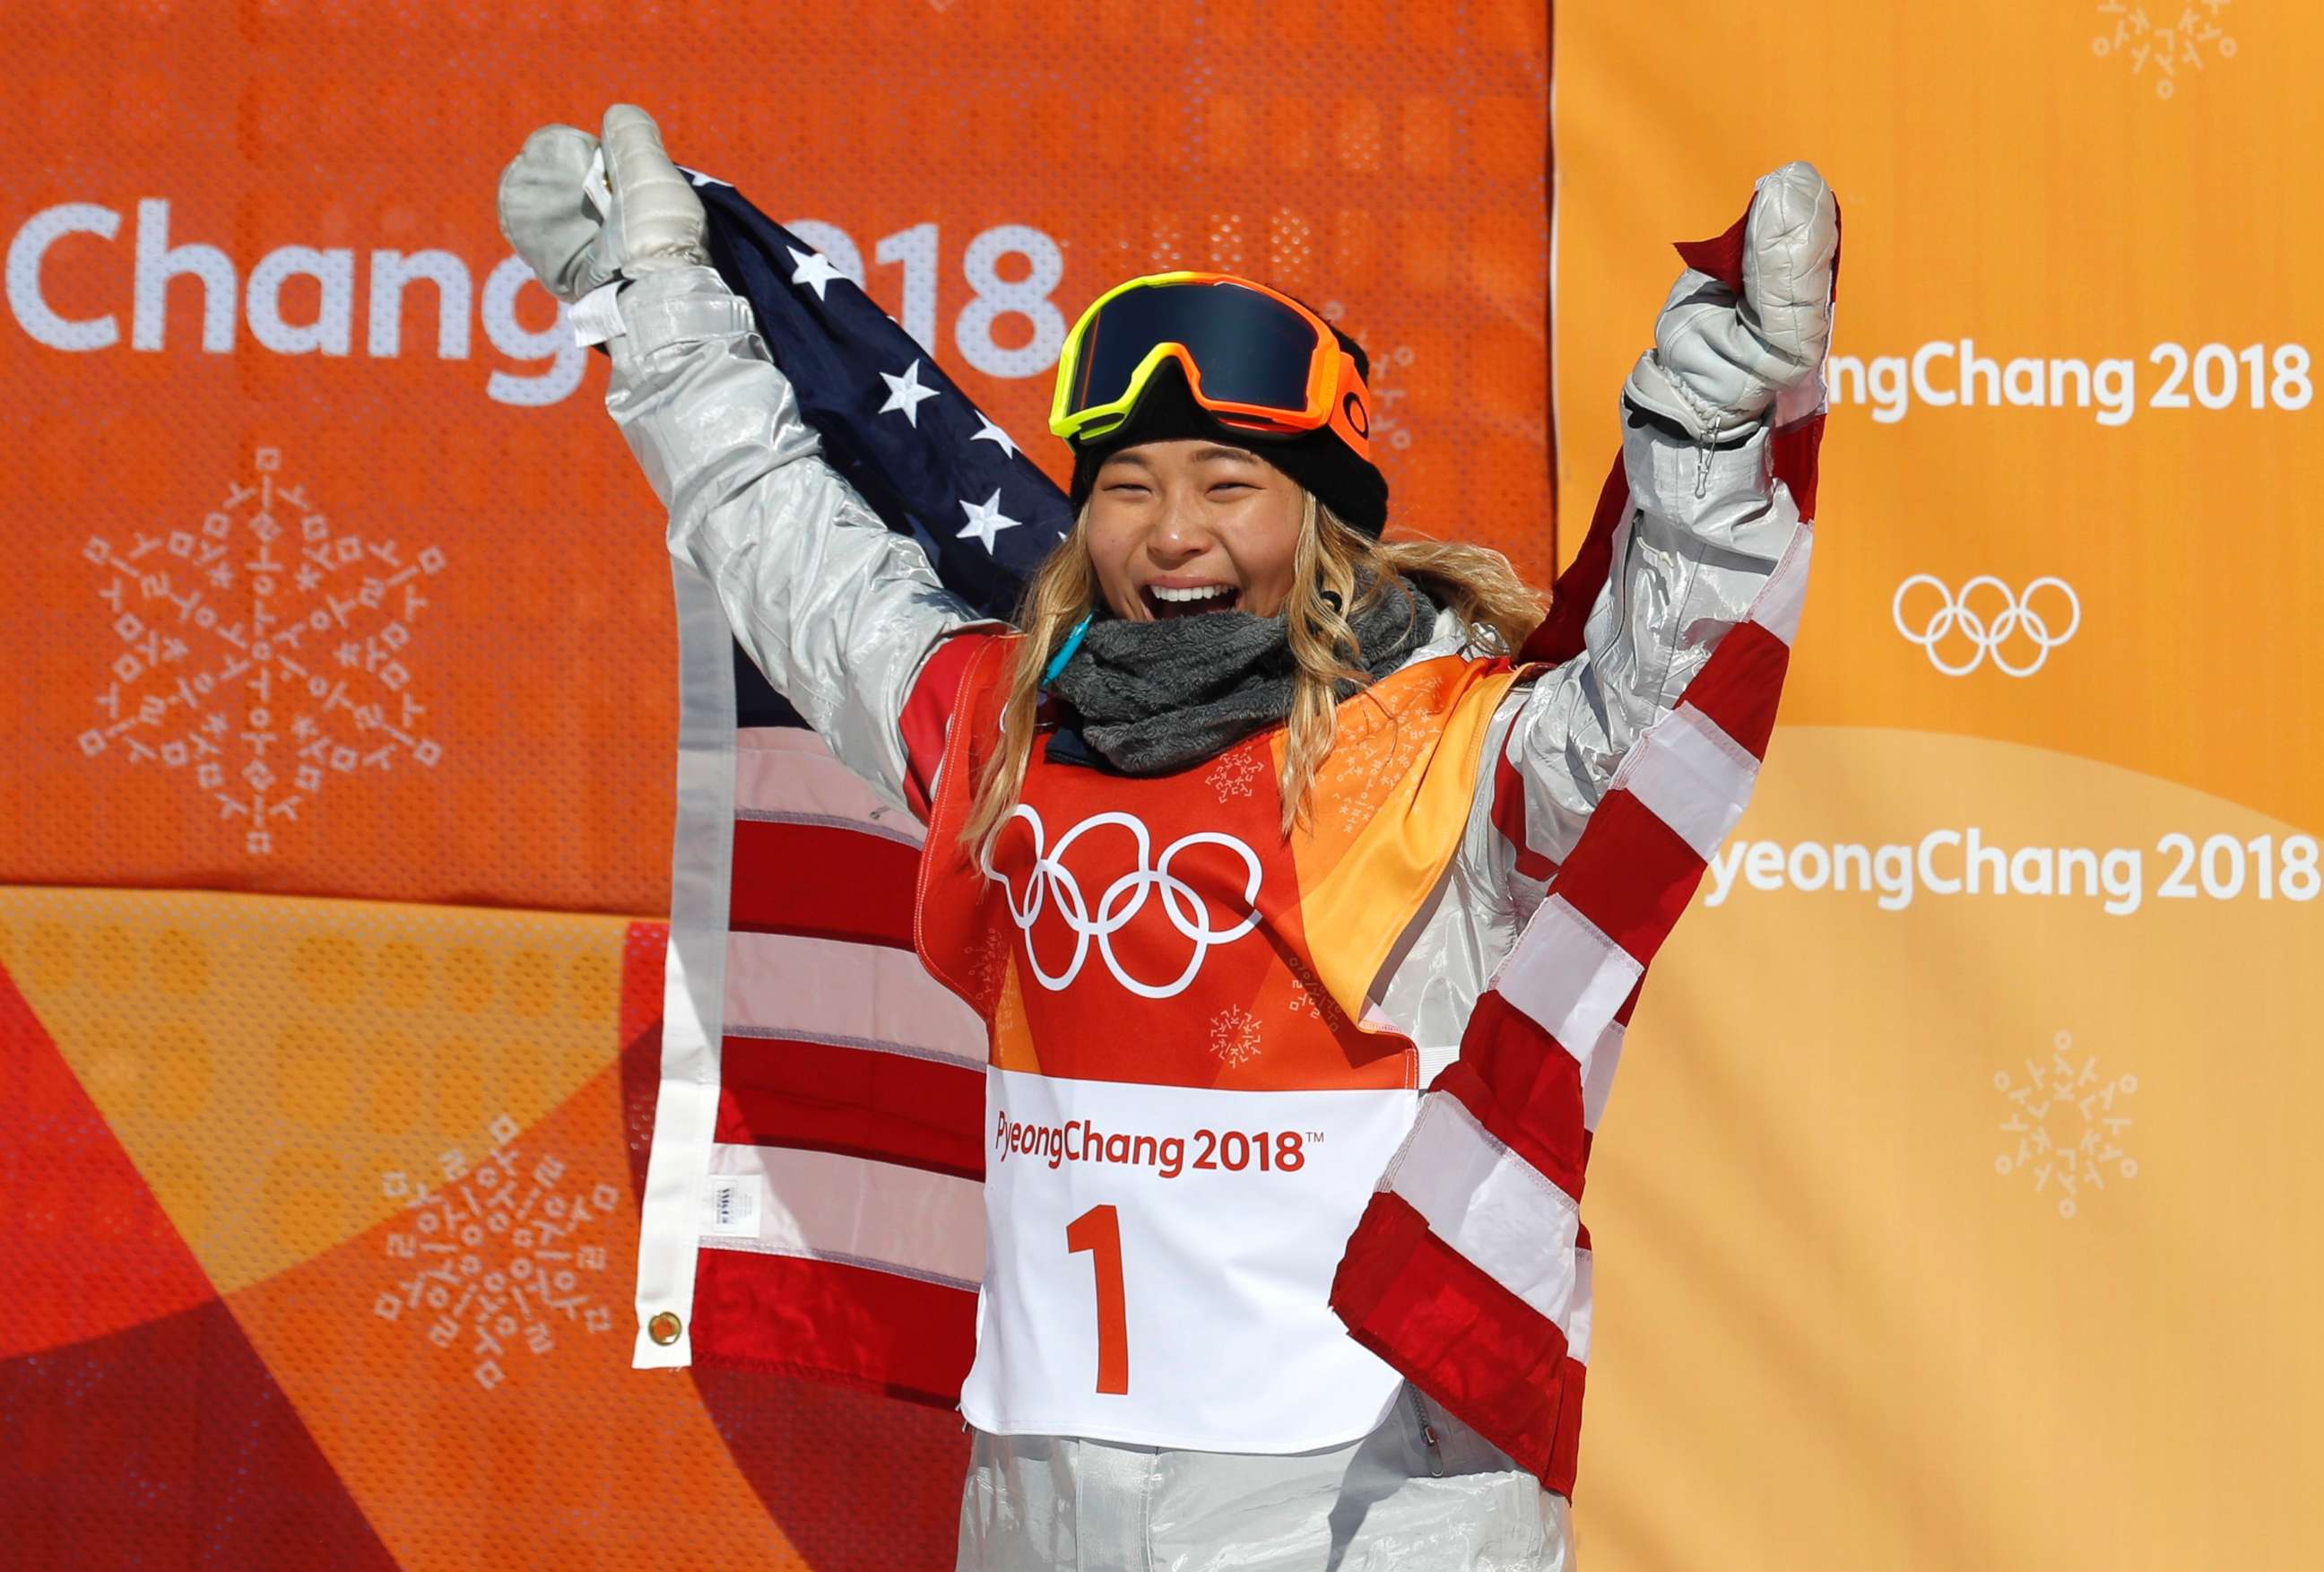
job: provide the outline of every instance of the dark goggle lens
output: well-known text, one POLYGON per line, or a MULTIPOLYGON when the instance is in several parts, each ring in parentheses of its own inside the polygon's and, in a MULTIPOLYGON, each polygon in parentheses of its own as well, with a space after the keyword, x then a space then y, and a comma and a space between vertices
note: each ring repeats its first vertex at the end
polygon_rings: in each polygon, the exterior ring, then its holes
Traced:
POLYGON ((1319 346, 1316 330, 1303 315, 1269 296, 1231 283, 1178 283, 1130 290, 1107 304, 1089 326, 1082 347, 1074 408, 1081 411, 1121 399, 1137 368, 1157 343, 1185 344, 1199 372, 1202 393, 1207 399, 1299 414, 1305 411, 1311 367, 1319 346))

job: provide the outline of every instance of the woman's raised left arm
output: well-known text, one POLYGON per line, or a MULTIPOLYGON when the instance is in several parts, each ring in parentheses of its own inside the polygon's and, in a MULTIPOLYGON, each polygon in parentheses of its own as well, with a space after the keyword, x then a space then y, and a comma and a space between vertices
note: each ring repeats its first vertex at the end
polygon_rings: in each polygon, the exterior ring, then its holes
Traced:
POLYGON ((1741 294, 1691 268, 1674 286, 1657 323, 1655 349, 1642 356, 1622 390, 1623 466, 1629 493, 1627 515, 1615 532, 1608 576, 1587 616, 1582 650, 1503 703, 1480 783, 1480 814, 1497 832, 1471 834, 1468 852, 1537 885, 1571 850, 1630 745, 1675 702, 1773 573, 1801 518, 1797 501, 1775 471, 1775 435, 1813 386, 1831 333, 1831 290, 1838 247, 1838 210, 1830 189, 1810 164, 1793 163, 1760 180, 1745 229, 1741 294))

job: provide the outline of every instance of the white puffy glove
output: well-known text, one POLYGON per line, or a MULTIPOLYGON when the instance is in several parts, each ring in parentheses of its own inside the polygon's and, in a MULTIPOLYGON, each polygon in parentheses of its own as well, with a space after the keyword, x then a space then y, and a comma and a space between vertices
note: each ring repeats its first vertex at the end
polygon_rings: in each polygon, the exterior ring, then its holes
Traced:
POLYGON ((1761 418, 1782 392, 1805 383, 1822 360, 1831 336, 1832 274, 1839 245, 1839 208, 1831 189, 1812 164, 1795 161, 1759 179, 1746 227, 1740 300, 1720 282, 1692 267, 1681 274, 1656 322, 1655 349, 1640 357, 1623 389, 1629 402, 1680 426, 1699 441, 1732 435, 1761 418))
POLYGON ((704 239, 707 218, 691 183, 669 158, 653 118, 634 106, 615 105, 604 114, 603 141, 574 127, 555 124, 536 129, 500 179, 498 207, 501 232, 554 297, 570 305, 607 283, 662 269, 709 263, 704 239), (603 208, 586 189, 588 176, 602 150, 609 193, 603 208))

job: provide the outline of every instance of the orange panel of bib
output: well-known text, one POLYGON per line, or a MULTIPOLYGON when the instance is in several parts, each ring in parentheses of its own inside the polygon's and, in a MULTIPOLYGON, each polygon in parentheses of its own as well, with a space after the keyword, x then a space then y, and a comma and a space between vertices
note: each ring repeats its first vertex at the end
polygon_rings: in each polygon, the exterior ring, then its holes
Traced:
POLYGON ((973 674, 936 803, 921 888, 920 950, 931 970, 987 1018, 996 1066, 1074 1078, 1246 1090, 1396 1087, 1414 1084, 1413 1046, 1401 1034, 1357 1025, 1370 976, 1439 879, 1466 822, 1485 719, 1512 675, 1506 667, 1449 658, 1419 663, 1341 707, 1342 738, 1319 775, 1311 814, 1286 842, 1280 830, 1280 727, 1259 733, 1185 772, 1139 779, 1046 760, 1037 744, 1019 805, 978 860, 957 844, 982 748, 963 752, 963 739, 997 739, 998 680, 1006 661, 999 649, 973 674), (1320 916, 1331 954, 1321 965, 1312 939, 1320 916))

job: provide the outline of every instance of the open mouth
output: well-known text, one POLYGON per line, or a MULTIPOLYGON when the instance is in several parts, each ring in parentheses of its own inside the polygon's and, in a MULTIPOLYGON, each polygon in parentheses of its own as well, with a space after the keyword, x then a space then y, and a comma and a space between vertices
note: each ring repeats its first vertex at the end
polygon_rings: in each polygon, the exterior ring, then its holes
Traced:
POLYGON ((1166 620, 1238 608, 1240 599, 1240 590, 1233 586, 1220 584, 1181 587, 1150 584, 1140 587, 1140 597, 1154 620, 1166 620))

